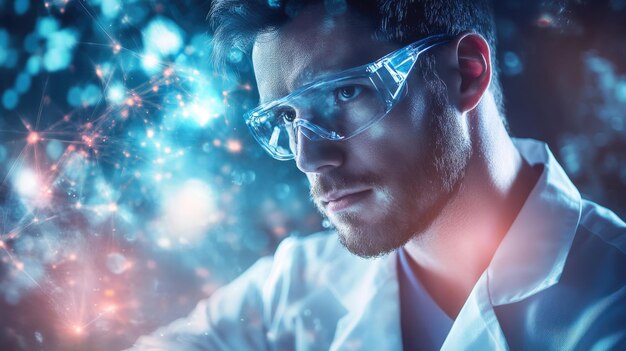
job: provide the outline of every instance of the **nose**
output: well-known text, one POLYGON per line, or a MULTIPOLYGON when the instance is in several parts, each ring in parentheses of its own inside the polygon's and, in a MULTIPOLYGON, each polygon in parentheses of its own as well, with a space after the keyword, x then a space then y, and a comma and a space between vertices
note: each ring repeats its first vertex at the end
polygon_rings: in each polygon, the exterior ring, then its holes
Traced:
POLYGON ((340 166, 344 163, 345 154, 340 141, 333 141, 322 138, 310 138, 306 135, 310 135, 313 133, 305 128, 299 127, 296 134, 297 138, 295 160, 298 169, 305 173, 321 173, 340 166))

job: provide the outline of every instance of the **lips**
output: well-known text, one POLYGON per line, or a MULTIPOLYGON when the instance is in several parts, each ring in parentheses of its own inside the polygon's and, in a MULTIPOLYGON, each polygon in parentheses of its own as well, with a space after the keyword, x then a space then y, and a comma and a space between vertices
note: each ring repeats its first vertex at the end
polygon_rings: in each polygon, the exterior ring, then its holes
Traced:
POLYGON ((332 212, 338 212, 346 209, 358 203, 364 199, 370 194, 371 190, 369 188, 364 190, 355 190, 336 192, 331 193, 323 197, 322 201, 327 211, 332 212))

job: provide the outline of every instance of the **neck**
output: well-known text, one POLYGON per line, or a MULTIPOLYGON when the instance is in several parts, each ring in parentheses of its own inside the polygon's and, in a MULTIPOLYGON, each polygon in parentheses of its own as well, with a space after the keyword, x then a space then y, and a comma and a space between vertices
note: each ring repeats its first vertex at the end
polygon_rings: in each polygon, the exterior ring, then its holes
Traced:
POLYGON ((412 239, 405 247, 409 255, 416 263, 418 277, 424 286, 439 305, 450 317, 456 318, 474 286, 490 262, 499 244, 516 217, 537 179, 538 175, 526 161, 522 158, 499 119, 498 113, 493 113, 490 118, 486 116, 470 116, 477 120, 477 126, 472 130, 473 150, 463 182, 456 196, 444 209, 428 230, 412 239))

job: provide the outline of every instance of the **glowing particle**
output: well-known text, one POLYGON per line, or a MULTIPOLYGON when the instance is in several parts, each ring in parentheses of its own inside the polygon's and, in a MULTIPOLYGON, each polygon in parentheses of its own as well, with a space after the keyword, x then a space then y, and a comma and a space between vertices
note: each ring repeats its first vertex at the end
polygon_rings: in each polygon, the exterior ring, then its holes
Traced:
POLYGON ((26 64, 26 69, 30 75, 36 75, 40 72, 41 68, 41 58, 38 56, 31 56, 28 60, 26 64))
POLYGON ((228 140, 226 144, 226 148, 232 153, 238 153, 242 151, 242 145, 240 141, 239 140, 231 139, 229 140, 228 140))
POLYGON ((43 64, 47 71, 52 72, 59 71, 64 69, 68 67, 71 61, 71 57, 69 51, 65 49, 55 48, 50 48, 45 54, 43 58, 43 64))
POLYGON ((116 212, 118 211, 118 207, 116 203, 110 203, 108 206, 108 210, 111 212, 116 212))
POLYGON ((26 196, 34 196, 39 193, 40 187, 40 182, 38 177, 32 170, 28 169, 23 169, 19 172, 18 172, 14 180, 15 182, 16 189, 21 195, 26 196))
POLYGON ((99 87, 93 84, 88 84, 82 91, 80 95, 81 102, 83 106, 92 106, 98 103, 102 96, 101 91, 99 87))
POLYGON ((126 257, 119 253, 114 252, 107 255, 107 259, 106 264, 107 268, 114 274, 121 274, 130 267, 126 258, 126 257))
POLYGON ((81 104, 81 98, 82 90, 81 88, 77 86, 72 86, 68 91, 67 96, 67 100, 70 105, 74 107, 79 107, 81 104))
POLYGON ((63 151, 63 145, 60 141, 56 140, 51 140, 46 146, 46 153, 51 160, 58 160, 61 155, 62 155, 63 151))
POLYGON ((20 270, 20 271, 24 270, 24 263, 19 261, 16 261, 15 264, 16 269, 20 270))
POLYGON ((119 43, 115 43, 113 46, 113 52, 114 54, 118 54, 121 51, 122 47, 119 43))
POLYGON ((142 56, 142 65, 144 69, 147 73, 154 73, 158 69, 160 62, 160 58, 155 53, 149 52, 142 56))
POLYGON ((545 28, 553 26, 555 23, 554 19, 550 14, 544 13, 536 20, 536 24, 538 27, 545 28))
POLYGON ((148 138, 153 138, 154 136, 154 130, 152 129, 148 129, 146 133, 148 138))
POLYGON ((36 144, 40 139, 40 137, 38 133, 36 132, 29 132, 28 136, 27 137, 27 143, 30 144, 36 144))
POLYGON ((43 37, 47 37, 54 32, 58 31, 59 27, 59 22, 55 18, 51 17, 42 17, 38 19, 36 26, 36 31, 39 36, 43 37))
POLYGON ((174 189, 164 198, 163 221, 166 229, 180 241, 182 239, 190 243, 195 242, 201 239, 207 228, 219 218, 219 214, 216 208, 215 197, 213 192, 207 184, 199 180, 192 179, 187 181, 181 186, 174 189))
POLYGON ((178 53, 182 47, 183 43, 183 31, 175 22, 163 17, 157 17, 150 22, 145 28, 143 32, 144 47, 145 47, 150 51, 155 51, 163 55, 169 55, 178 53))
POLYGON ((74 332, 77 335, 82 335, 83 331, 84 331, 83 327, 79 325, 76 325, 72 328, 74 332))
POLYGON ((510 75, 517 75, 523 71, 523 66, 521 61, 518 55, 512 51, 508 51, 504 53, 504 59, 503 61, 504 65, 503 70, 505 74, 510 75))
POLYGON ((8 110, 13 110, 17 105, 19 101, 19 97, 18 93, 14 90, 12 89, 8 89, 3 93, 2 98, 2 103, 4 107, 8 110))
POLYGON ((6 244, 4 243, 5 242, 0 240, 0 249, 2 249, 6 248, 6 244))
POLYGON ((104 16, 111 19, 117 17, 121 10, 121 4, 120 0, 102 0, 100 5, 102 13, 104 16))
POLYGON ((108 88, 107 93, 107 99, 110 103, 118 105, 119 104, 123 103, 125 98, 126 93, 123 85, 119 83, 114 83, 108 88))
POLYGON ((23 15, 28 11, 30 4, 29 0, 15 0, 14 5, 14 10, 17 15, 23 15))
POLYGON ((15 88, 18 93, 24 93, 29 90, 29 89, 31 85, 31 78, 29 74, 25 73, 20 73, 17 77, 16 79, 15 88))
POLYGON ((162 248, 170 248, 171 246, 171 241, 167 238, 159 238, 157 241, 157 245, 162 248))

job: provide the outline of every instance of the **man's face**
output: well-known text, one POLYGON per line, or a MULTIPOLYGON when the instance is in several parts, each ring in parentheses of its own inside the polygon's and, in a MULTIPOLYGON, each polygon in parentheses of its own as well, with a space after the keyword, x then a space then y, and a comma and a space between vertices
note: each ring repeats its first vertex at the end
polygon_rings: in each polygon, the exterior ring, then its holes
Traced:
MULTIPOLYGON (((298 140, 296 162, 299 169, 307 175, 311 188, 311 195, 317 207, 334 225, 344 246, 353 253, 365 257, 379 256, 402 246, 413 237, 425 231, 449 201, 463 176, 470 152, 466 127, 458 112, 449 106, 444 85, 436 81, 426 82, 415 68, 409 79, 407 96, 384 118, 362 133, 343 141, 312 141, 301 135, 298 140)), ((314 8, 305 12, 277 32, 258 35, 253 50, 253 61, 261 102, 267 102, 281 97, 324 74, 333 73, 371 62, 398 48, 396 44, 372 39, 373 28, 368 22, 351 14, 330 18, 324 17, 324 8, 314 8)))

